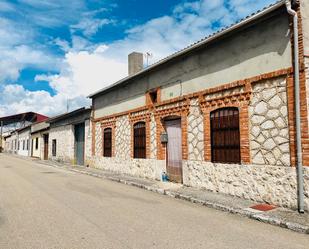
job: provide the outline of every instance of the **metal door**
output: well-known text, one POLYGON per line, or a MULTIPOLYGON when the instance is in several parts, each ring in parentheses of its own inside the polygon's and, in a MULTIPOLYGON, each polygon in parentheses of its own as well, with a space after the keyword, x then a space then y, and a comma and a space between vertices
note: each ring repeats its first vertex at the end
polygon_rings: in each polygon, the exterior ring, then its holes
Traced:
POLYGON ((76 164, 79 165, 84 165, 84 151, 85 133, 85 125, 86 124, 83 123, 75 125, 75 156, 76 164))
POLYGON ((168 135, 167 152, 167 173, 171 181, 182 183, 182 144, 181 123, 181 119, 177 119, 175 120, 165 121, 166 130, 168 135))
POLYGON ((48 158, 48 145, 49 135, 47 134, 42 135, 44 136, 44 160, 47 160, 48 158))

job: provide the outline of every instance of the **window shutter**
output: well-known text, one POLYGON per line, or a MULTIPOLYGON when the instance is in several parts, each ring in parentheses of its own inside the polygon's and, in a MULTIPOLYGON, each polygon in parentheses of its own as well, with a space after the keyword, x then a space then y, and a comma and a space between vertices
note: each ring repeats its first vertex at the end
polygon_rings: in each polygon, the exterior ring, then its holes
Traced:
POLYGON ((111 128, 108 128, 104 129, 104 135, 103 133, 104 138, 103 143, 104 144, 103 155, 105 157, 112 157, 112 130, 111 128))
POLYGON ((234 107, 224 108, 213 111, 210 115, 211 131, 211 142, 212 162, 225 163, 240 163, 241 160, 240 155, 240 144, 239 121, 239 113, 238 108, 234 107))
POLYGON ((145 122, 139 122, 134 125, 134 158, 146 158, 146 131, 145 122))

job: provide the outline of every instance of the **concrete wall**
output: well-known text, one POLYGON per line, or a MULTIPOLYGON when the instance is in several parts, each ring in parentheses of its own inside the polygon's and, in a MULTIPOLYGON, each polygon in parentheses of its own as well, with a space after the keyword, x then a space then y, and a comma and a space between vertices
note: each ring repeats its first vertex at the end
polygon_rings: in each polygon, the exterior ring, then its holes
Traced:
POLYGON ((145 101, 144 94, 150 89, 157 87, 162 87, 161 93, 162 101, 182 95, 217 86, 223 84, 277 70, 291 66, 291 52, 288 17, 284 8, 281 14, 242 30, 228 37, 222 39, 201 49, 169 63, 163 65, 144 76, 131 81, 131 82, 101 96, 94 98, 93 102, 95 118, 131 109, 145 105, 145 101))
POLYGON ((307 0, 302 0, 300 1, 301 5, 301 9, 302 25, 303 30, 304 48, 304 53, 309 56, 309 1, 307 0))

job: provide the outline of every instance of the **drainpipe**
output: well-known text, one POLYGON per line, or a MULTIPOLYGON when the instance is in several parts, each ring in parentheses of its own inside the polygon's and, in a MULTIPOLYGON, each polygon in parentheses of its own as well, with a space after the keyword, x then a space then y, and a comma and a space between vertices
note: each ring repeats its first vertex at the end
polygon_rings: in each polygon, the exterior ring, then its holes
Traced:
POLYGON ((304 213, 304 189, 303 184, 304 186, 303 180, 304 182, 303 175, 302 155, 301 132, 300 107, 300 103, 299 70, 299 57, 298 34, 298 16, 297 12, 292 9, 290 0, 285 1, 287 12, 293 17, 294 49, 294 78, 295 110, 296 132, 297 156, 297 173, 298 195, 298 210, 300 213, 304 213))

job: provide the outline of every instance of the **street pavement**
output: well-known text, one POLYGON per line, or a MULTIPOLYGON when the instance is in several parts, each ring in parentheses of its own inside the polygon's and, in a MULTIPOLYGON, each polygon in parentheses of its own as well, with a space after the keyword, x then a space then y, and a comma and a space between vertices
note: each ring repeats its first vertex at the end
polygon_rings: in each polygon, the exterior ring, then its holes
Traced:
POLYGON ((184 248, 265 248, 269 249, 282 248, 309 248, 309 236, 278 227, 262 223, 243 217, 215 210, 188 202, 175 199, 137 188, 98 178, 40 164, 36 162, 0 154, 0 249, 41 249, 58 248, 64 249, 95 248, 173 248, 177 249, 184 248))

